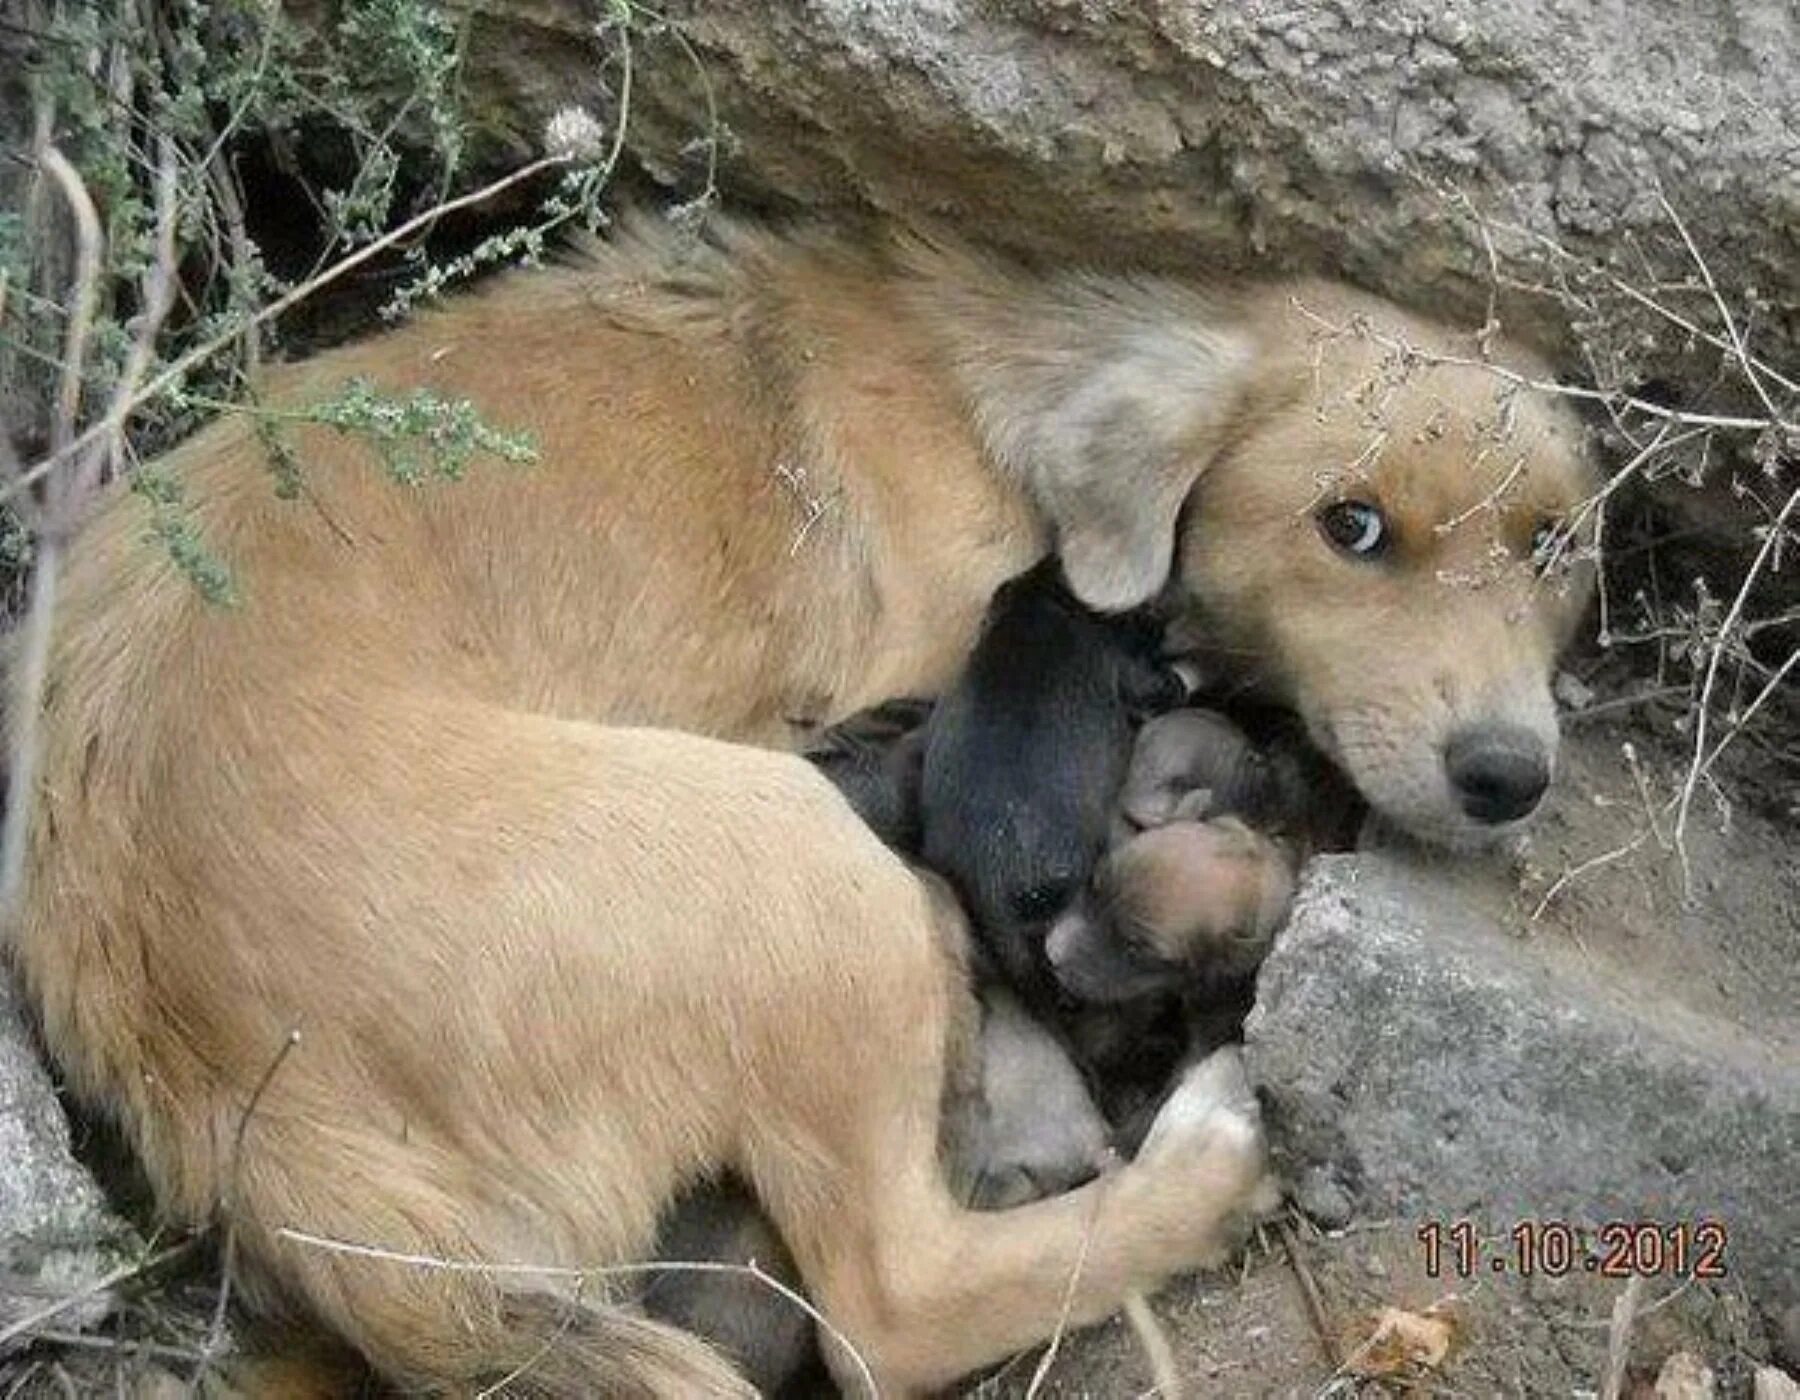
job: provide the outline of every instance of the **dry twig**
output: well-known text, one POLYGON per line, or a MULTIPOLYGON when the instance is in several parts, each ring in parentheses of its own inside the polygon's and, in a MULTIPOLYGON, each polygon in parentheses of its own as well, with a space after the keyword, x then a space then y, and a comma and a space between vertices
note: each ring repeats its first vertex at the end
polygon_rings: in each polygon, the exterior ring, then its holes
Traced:
POLYGON ((1631 1334, 1637 1315, 1639 1298, 1643 1288, 1643 1275, 1633 1274, 1627 1281, 1611 1312, 1607 1358, 1598 1400, 1620 1400, 1629 1355, 1631 1334))
POLYGON ((0 1329, 0 1350, 13 1341, 34 1336, 43 1326, 82 1304, 110 1291, 123 1283, 153 1271, 191 1251, 196 1241, 189 1239, 114 1270, 84 1287, 24 1316, 0 1329))
MULTIPOLYGON (((270 322, 443 215, 489 201, 510 188, 570 160, 566 154, 550 154, 533 161, 469 193, 436 205, 366 244, 244 319, 183 354, 130 394, 121 409, 127 413, 172 387, 193 369, 253 329, 270 322)), ((5 503, 66 464, 74 453, 92 445, 105 429, 105 423, 91 427, 61 449, 50 453, 0 492, 0 503, 5 503)))
POLYGON ((226 1223, 220 1270, 220 1285, 208 1331, 190 1386, 190 1394, 197 1393, 204 1376, 224 1350, 225 1331, 235 1272, 238 1237, 237 1221, 240 1203, 240 1186, 245 1142, 252 1119, 279 1071, 301 1040, 299 1029, 292 1029, 284 1038, 281 1046, 259 1079, 235 1129, 224 1199, 221 1203, 226 1223))
POLYGON ((1302 1247, 1290 1221, 1280 1220, 1275 1223, 1288 1261, 1300 1285, 1309 1321, 1327 1361, 1336 1372, 1344 1366, 1345 1358, 1331 1329, 1321 1292, 1306 1260, 1302 1247))

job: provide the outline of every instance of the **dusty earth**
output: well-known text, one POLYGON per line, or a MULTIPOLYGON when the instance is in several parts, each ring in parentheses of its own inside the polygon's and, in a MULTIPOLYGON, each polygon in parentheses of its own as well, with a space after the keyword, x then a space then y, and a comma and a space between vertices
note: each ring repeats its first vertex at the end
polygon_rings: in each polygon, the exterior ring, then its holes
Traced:
POLYGON ((1793 767, 1772 764, 1767 734, 1750 737, 1719 766, 1717 783, 1698 786, 1685 832, 1685 861, 1674 846, 1675 814, 1669 810, 1686 777, 1693 741, 1684 728, 1685 705, 1631 702, 1654 688, 1639 682, 1622 694, 1594 702, 1594 719, 1570 718, 1558 786, 1518 853, 1462 866, 1461 893, 1506 921, 1522 937, 1540 940, 1570 959, 1629 970, 1629 994, 1672 1001, 1753 1029, 1779 1046, 1800 1052, 1800 822, 1800 790, 1793 767))
MULTIPOLYGON (((1172 1285, 1153 1301, 1189 1395, 1223 1399, 1401 1394, 1428 1396, 1577 1396, 1596 1393, 1607 1362, 1610 1315, 1624 1285, 1582 1276, 1553 1281, 1430 1278, 1412 1222, 1370 1221, 1327 1234, 1299 1220, 1265 1231, 1249 1248, 1240 1272, 1172 1285), (1381 1312, 1392 1307, 1423 1316, 1430 1308, 1450 1318, 1451 1351, 1440 1367, 1400 1364, 1372 1342, 1381 1312), (1319 1300, 1316 1314, 1308 1299, 1309 1286, 1319 1300)), ((1748 1302, 1730 1289, 1671 1283, 1645 1285, 1632 1338, 1626 1395, 1645 1394, 1670 1355, 1685 1350, 1706 1360, 1723 1396, 1748 1395, 1751 1375, 1768 1348, 1748 1302)), ((1064 1344, 1036 1391, 1041 1397, 1128 1399, 1151 1394, 1154 1380, 1141 1345, 1123 1321, 1116 1319, 1064 1344)), ((1042 1352, 1027 1355, 968 1392, 974 1396, 1013 1399, 1027 1395, 1042 1352)))

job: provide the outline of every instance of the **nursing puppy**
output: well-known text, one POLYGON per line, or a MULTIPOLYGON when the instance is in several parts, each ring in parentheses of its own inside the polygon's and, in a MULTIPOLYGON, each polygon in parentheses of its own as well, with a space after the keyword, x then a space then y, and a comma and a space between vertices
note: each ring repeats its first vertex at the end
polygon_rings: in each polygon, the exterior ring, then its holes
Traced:
MULTIPOLYGON (((408 1386, 457 1390, 525 1363, 540 1394, 698 1392, 690 1352, 609 1312, 565 1313, 557 1282, 418 1268, 297 1242, 293 1229, 396 1253, 567 1267, 643 1256, 659 1209, 690 1181, 739 1161, 814 1292, 898 1389, 935 1383, 1041 1335, 1068 1275, 1057 1265, 1095 1217, 1084 1193, 971 1220, 944 1205, 934 1148, 943 1051, 964 1006, 913 878, 806 765, 628 727, 654 724, 785 748, 888 696, 938 694, 961 669, 995 589, 1052 553, 1084 606, 1116 612, 1156 600, 1237 678, 1289 706, 1377 809, 1422 837, 1453 844, 1504 835, 1537 804, 1556 754, 1550 671, 1587 597, 1583 572, 1545 576, 1543 544, 1592 487, 1576 425, 1556 403, 1513 392, 1476 363, 1488 348, 1346 288, 1309 282, 1205 292, 1171 280, 1027 272, 940 242, 758 233, 720 221, 703 241, 642 224, 554 269, 510 276, 394 331, 268 374, 261 402, 297 414, 357 377, 401 395, 422 387, 535 439, 536 467, 470 461, 463 481, 396 488, 359 434, 294 421, 300 499, 276 499, 254 425, 228 416, 162 459, 238 583, 237 607, 206 606, 148 534, 138 499, 117 488, 72 547, 51 642, 27 882, 5 937, 70 1087, 121 1119, 171 1222, 235 1224, 246 1300, 312 1317, 408 1386)), ((1170 1128, 1123 1190, 1111 1185, 1075 1316, 1098 1316, 1140 1277, 1205 1258, 1252 1162, 1170 1128)), ((1503 345, 1493 353, 1531 375, 1544 368, 1503 345)))
POLYGON ((1287 914, 1300 862, 1321 833, 1318 814, 1332 806, 1331 779, 1289 744, 1256 745, 1232 720, 1214 711, 1190 707, 1155 718, 1139 729, 1116 806, 1111 844, 1081 895, 1058 916, 1045 937, 1044 956, 1058 989, 1082 1003, 1111 1005, 1201 990, 1253 974, 1287 914))
POLYGON ((917 855, 922 841, 921 799, 928 720, 933 708, 929 701, 897 700, 852 717, 816 736, 802 752, 835 785, 859 816, 890 847, 906 855, 917 855))
POLYGON ((1042 941, 1047 922, 1082 888, 1106 842, 1115 800, 1124 778, 1135 724, 1147 710, 1177 704, 1184 691, 1175 674, 1156 660, 1160 629, 1148 620, 1113 619, 1094 614, 1069 593, 1053 558, 998 589, 963 675, 933 709, 923 728, 918 797, 919 853, 924 864, 950 880, 971 916, 977 940, 998 973, 1031 1001, 1044 1001, 1042 941))
POLYGON ((1294 734, 1277 731, 1259 744, 1236 722, 1219 711, 1195 706, 1180 709, 1152 718, 1137 731, 1115 812, 1111 845, 1117 846, 1138 832, 1181 820, 1193 821, 1233 814, 1259 830, 1297 832, 1313 827, 1321 798, 1328 801, 1333 789, 1330 773, 1294 734))
POLYGON ((886 706, 829 731, 812 757, 884 840, 953 880, 971 913, 976 943, 993 951, 986 968, 1050 1013, 1058 995, 1093 1004, 1116 1004, 1246 977, 1254 971, 1288 907, 1298 866, 1310 850, 1347 842, 1359 805, 1336 772, 1290 726, 1263 715, 1259 741, 1220 711, 1189 706, 1140 722, 1134 711, 1173 700, 1179 681, 1149 660, 1135 636, 1098 618, 1057 616, 1046 626, 1041 569, 1000 589, 968 670, 939 706, 886 706), (972 790, 930 781, 933 761, 974 780, 972 790))
POLYGON ((1293 896, 1296 868, 1290 853, 1234 816, 1207 821, 1181 819, 1129 838, 1103 858, 1085 895, 1051 925, 1044 951, 1054 979, 1063 991, 1083 1002, 1112 1005, 1253 974, 1286 915, 1293 896))

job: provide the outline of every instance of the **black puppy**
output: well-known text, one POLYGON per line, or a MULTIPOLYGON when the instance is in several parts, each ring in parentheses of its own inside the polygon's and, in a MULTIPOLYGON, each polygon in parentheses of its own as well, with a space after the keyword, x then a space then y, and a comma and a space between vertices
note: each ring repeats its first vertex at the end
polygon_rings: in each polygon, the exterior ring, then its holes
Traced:
POLYGON ((889 846, 904 855, 917 856, 921 838, 920 804, 926 721, 933 709, 929 701, 899 698, 859 713, 823 732, 803 754, 832 781, 861 819, 889 846))
POLYGON ((970 914, 979 947, 1000 977, 1040 1008, 1056 997, 1042 953, 1049 922, 1082 890, 1107 844, 1113 812, 1129 761, 1136 719, 1180 702, 1186 690, 1176 673, 1157 659, 1161 626, 1146 613, 1107 617, 1088 611, 1065 587, 1057 561, 1051 558, 1001 587, 991 602, 982 632, 960 680, 937 704, 925 726, 919 786, 918 854, 926 865, 951 879, 970 914))

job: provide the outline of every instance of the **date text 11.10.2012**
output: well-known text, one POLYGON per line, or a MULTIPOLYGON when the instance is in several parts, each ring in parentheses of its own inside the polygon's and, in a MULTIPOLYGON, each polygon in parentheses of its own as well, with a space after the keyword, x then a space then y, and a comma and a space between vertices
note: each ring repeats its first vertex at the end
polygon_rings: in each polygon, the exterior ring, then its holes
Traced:
POLYGON ((1556 1220, 1521 1220, 1501 1237, 1484 1236, 1470 1219, 1425 1222, 1415 1234, 1423 1249, 1425 1273, 1431 1277, 1471 1278, 1480 1274, 1557 1277, 1580 1273, 1616 1278, 1665 1276, 1719 1279, 1726 1277, 1727 1230, 1723 1222, 1711 1219, 1670 1223, 1653 1220, 1609 1221, 1592 1230, 1556 1220))

